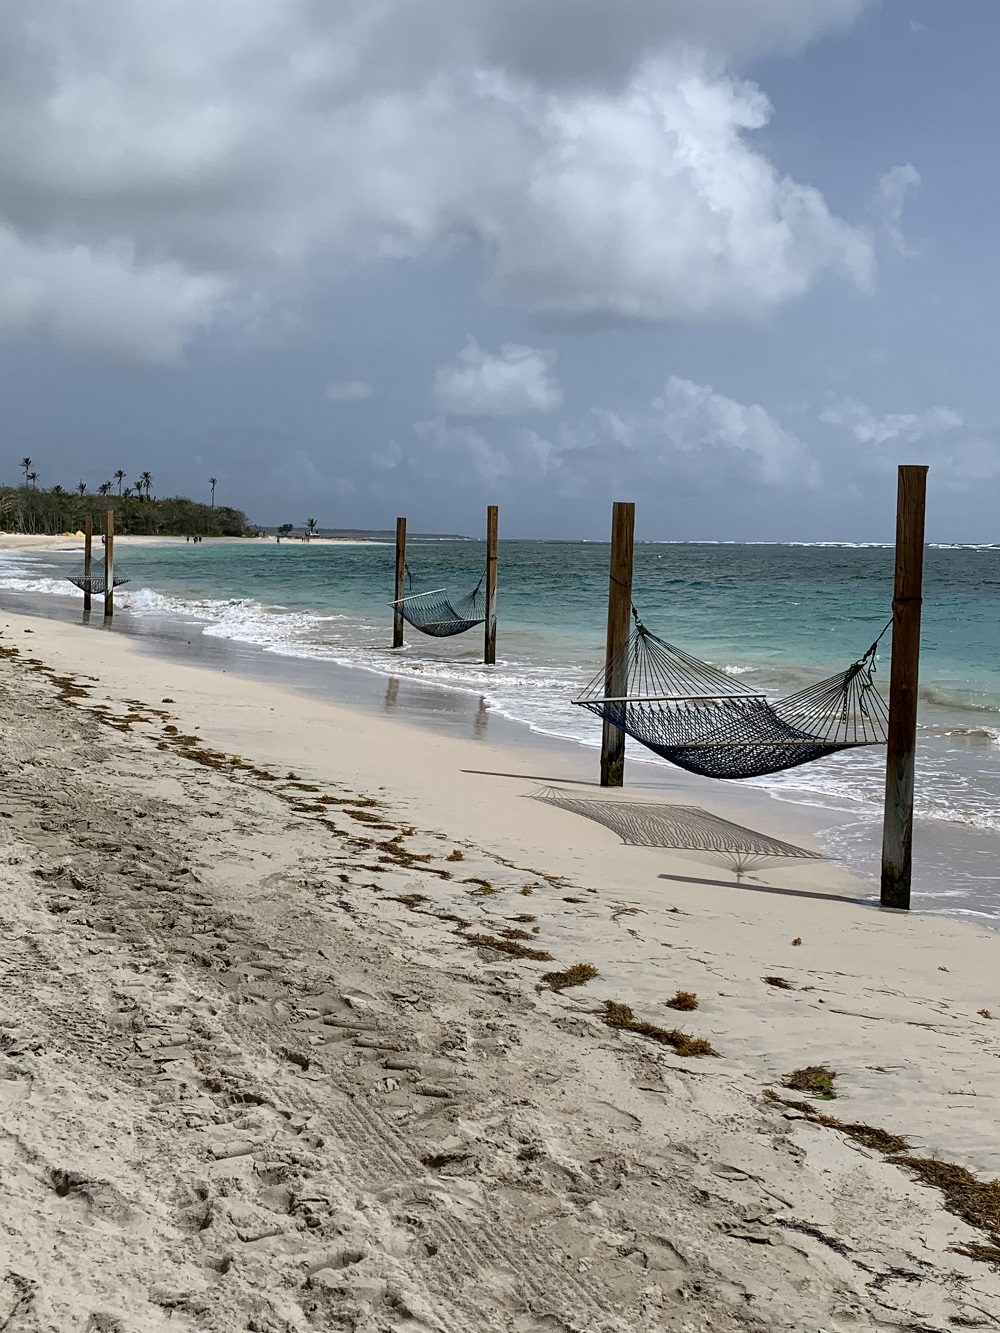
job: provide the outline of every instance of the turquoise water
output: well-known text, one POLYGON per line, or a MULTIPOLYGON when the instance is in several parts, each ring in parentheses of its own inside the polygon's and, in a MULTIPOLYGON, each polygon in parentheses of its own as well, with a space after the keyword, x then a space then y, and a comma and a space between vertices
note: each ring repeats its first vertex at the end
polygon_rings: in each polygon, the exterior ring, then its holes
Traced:
MULTIPOLYGON (((544 732, 596 745, 600 724, 568 701, 602 664, 609 552, 601 543, 501 542, 497 667, 482 667, 482 630, 446 641, 429 640, 407 627, 407 647, 398 654, 389 650, 394 551, 390 545, 206 543, 121 548, 119 566, 132 580, 118 595, 119 605, 140 616, 177 618, 209 635, 256 645, 262 650, 430 682, 478 695, 489 707, 544 732)), ((765 692, 786 692, 847 665, 868 647, 891 615, 893 551, 873 546, 642 544, 635 549, 634 599, 647 625, 662 637, 747 679, 765 692)), ((1000 835, 1000 547, 928 548, 926 559, 921 671, 921 722, 917 809, 922 819, 992 837, 1000 835)), ((782 799, 848 805, 865 825, 877 818, 884 779, 884 753, 874 750, 839 756, 758 782, 782 799)), ((484 546, 474 541, 410 542, 414 589, 447 587, 456 597, 471 590, 483 571, 484 546)), ((79 597, 62 578, 79 556, 1 553, 0 588, 79 597)), ((976 895, 1000 895, 1000 839, 976 847, 976 895)), ((890 638, 885 636, 879 662, 881 684, 887 689, 890 638)))

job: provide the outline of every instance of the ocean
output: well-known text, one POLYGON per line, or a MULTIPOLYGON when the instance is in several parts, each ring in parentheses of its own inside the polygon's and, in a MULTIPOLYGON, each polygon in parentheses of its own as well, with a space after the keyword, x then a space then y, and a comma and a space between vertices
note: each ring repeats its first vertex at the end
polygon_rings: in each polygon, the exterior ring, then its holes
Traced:
MULTIPOLYGON (((509 541, 500 544, 497 666, 482 666, 482 630, 447 640, 429 640, 407 626, 404 650, 390 650, 394 553, 392 545, 208 542, 121 547, 117 566, 131 581, 116 594, 116 606, 151 624, 183 624, 199 633, 322 665, 327 662, 397 680, 423 682, 482 699, 482 706, 542 733, 590 746, 599 744, 600 723, 570 701, 602 665, 609 555, 606 543, 509 541)), ((891 617, 893 550, 879 545, 643 544, 636 546, 633 596, 643 620, 654 633, 773 695, 785 694, 845 667, 862 654, 891 617)), ((916 904, 923 910, 962 915, 1000 926, 1000 547, 996 546, 933 546, 926 551, 916 815, 922 853, 915 867, 916 904)), ((754 781, 774 798, 838 813, 823 833, 824 850, 871 879, 884 781, 884 751, 873 747, 754 781)), ((480 541, 410 539, 408 555, 416 590, 446 587, 455 598, 471 590, 482 575, 485 548, 480 541)), ((64 576, 82 563, 79 553, 0 552, 0 589, 42 598, 82 598, 64 576)), ((887 694, 891 632, 881 642, 877 678, 887 694)), ((639 747, 630 747, 631 760, 659 763, 639 747)))

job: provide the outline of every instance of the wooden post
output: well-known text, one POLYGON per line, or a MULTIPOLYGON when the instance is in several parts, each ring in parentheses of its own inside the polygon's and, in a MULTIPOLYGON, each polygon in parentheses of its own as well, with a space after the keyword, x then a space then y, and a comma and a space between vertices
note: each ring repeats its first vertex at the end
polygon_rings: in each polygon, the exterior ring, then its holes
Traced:
POLYGON ((108 509, 105 514, 104 532, 105 538, 105 576, 104 613, 105 619, 113 618, 113 573, 114 509, 108 509))
POLYGON ((881 883, 881 905, 889 908, 910 909, 914 777, 925 516, 926 466, 900 466, 898 470, 897 516, 893 610, 893 627, 881 883))
MULTIPOLYGON (((629 638, 632 590, 635 505, 630 502, 615 502, 613 508, 608 609, 605 696, 611 698, 621 698, 627 693, 628 671, 624 650, 629 638)), ((605 787, 622 787, 624 782, 625 733, 606 719, 603 724, 600 786, 605 787)))
POLYGON ((485 630, 484 663, 490 665, 496 665, 496 604, 498 541, 498 506, 490 505, 487 509, 486 561, 485 590, 485 630))
POLYGON ((84 530, 85 540, 84 563, 84 612, 90 612, 92 604, 90 582, 92 567, 92 553, 93 519, 89 514, 85 519, 85 526, 84 530))
MULTIPOLYGON (((395 600, 399 602, 405 595, 406 541, 406 517, 397 517, 396 526, 395 600)), ((403 617, 398 607, 394 607, 393 648, 403 648, 404 622, 403 617)))

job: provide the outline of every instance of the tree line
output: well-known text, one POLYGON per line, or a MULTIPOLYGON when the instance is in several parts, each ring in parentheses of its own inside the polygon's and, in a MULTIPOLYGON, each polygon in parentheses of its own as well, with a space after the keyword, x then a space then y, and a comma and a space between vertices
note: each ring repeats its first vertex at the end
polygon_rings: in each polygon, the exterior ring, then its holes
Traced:
POLYGON ((156 498, 152 496, 153 476, 146 470, 132 484, 126 485, 126 472, 121 468, 114 473, 114 480, 102 482, 94 494, 82 480, 71 490, 57 484, 48 489, 39 488, 37 473, 29 456, 19 462, 24 475, 23 483, 15 486, 0 484, 0 530, 51 535, 79 530, 88 516, 94 520, 95 530, 100 530, 105 510, 114 509, 116 531, 123 534, 162 535, 244 536, 252 531, 243 511, 227 506, 215 506, 216 477, 209 478, 211 504, 205 504, 183 497, 156 498))

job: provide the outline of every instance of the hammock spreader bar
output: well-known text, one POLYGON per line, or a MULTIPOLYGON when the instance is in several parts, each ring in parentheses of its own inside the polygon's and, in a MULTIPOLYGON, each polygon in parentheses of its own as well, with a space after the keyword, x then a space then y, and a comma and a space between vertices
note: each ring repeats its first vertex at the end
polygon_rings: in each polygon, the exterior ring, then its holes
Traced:
POLYGON ((874 685, 876 650, 885 628, 866 653, 845 671, 773 703, 714 666, 698 660, 647 631, 632 608, 636 627, 621 655, 591 681, 575 703, 600 716, 666 760, 697 774, 720 779, 751 778, 792 768, 848 748, 886 743, 888 707, 874 685))
MULTIPOLYGON (((443 638, 457 635, 485 622, 485 595, 482 590, 482 578, 474 590, 465 597, 452 602, 445 588, 414 593, 390 603, 408 623, 421 632, 432 637, 443 638)), ((412 587, 412 576, 408 564, 406 570, 408 586, 412 587)))

